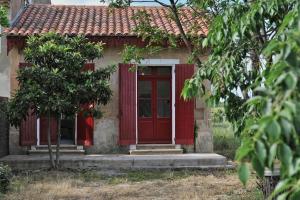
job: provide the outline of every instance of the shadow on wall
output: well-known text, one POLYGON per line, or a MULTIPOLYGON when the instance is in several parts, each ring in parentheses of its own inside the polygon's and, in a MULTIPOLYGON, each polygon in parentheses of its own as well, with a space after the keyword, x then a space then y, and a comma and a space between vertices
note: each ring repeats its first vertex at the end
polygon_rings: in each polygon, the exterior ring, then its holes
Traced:
MULTIPOLYGON (((3 113, 0 108, 0 158, 9 154, 9 125, 4 113, 3 113)), ((7 102, 8 98, 4 97, 0 97, 0 107, 3 103, 7 102)))

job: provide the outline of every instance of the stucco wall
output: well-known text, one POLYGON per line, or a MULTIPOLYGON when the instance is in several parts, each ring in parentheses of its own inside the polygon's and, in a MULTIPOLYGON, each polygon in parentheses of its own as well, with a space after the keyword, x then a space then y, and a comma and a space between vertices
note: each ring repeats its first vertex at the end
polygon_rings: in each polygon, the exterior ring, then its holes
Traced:
MULTIPOLYGON (((119 123, 118 115, 119 109, 119 98, 118 94, 119 86, 118 68, 112 76, 110 82, 113 92, 113 96, 108 105, 102 107, 103 115, 102 119, 95 119, 94 130, 94 145, 87 149, 87 153, 115 153, 127 150, 118 145, 119 123)), ((210 131, 208 122, 209 114, 209 109, 206 108, 201 100, 197 100, 197 108, 195 113, 196 121, 199 127, 198 135, 202 138, 201 143, 197 143, 198 145, 204 142, 203 148, 195 148, 200 152, 212 152, 212 144, 206 144, 206 139, 208 143, 212 142, 211 132, 210 131), (201 118, 204 114, 205 118, 201 118), (201 114, 198 112, 205 112, 201 114)), ((121 48, 109 48, 104 51, 103 58, 94 61, 96 68, 106 67, 108 65, 121 63, 121 48)), ((152 55, 147 59, 179 59, 181 63, 187 63, 188 54, 186 49, 169 49, 171 50, 166 50, 156 55, 152 55)), ((23 55, 20 55, 17 49, 13 49, 10 53, 11 63, 11 87, 12 91, 17 88, 16 73, 15 73, 19 62, 23 62, 23 55)), ((11 129, 11 138, 10 144, 14 146, 18 144, 19 137, 17 131, 11 129)), ((186 146, 187 151, 192 151, 192 146, 186 146)), ((19 147, 10 147, 18 149, 18 154, 23 149, 19 147)), ((201 59, 207 59, 204 55, 201 59)))
POLYGON ((1 42, 0 49, 1 49, 0 56, 0 96, 5 97, 9 97, 9 90, 10 92, 9 85, 9 58, 7 55, 7 51, 6 47, 7 45, 5 36, 0 38, 1 42))

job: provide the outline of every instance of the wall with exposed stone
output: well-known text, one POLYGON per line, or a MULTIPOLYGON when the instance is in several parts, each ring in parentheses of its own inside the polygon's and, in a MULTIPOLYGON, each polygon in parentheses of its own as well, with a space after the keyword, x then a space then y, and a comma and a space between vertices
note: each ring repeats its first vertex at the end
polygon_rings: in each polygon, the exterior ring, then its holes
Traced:
MULTIPOLYGON (((110 102, 105 106, 101 106, 101 110, 103 111, 103 117, 100 119, 95 119, 94 128, 94 145, 86 150, 88 154, 97 153, 116 153, 125 152, 127 148, 121 147, 118 144, 119 124, 119 120, 118 116, 119 112, 119 97, 118 93, 119 89, 119 73, 117 69, 111 78, 110 82, 113 92, 113 96, 110 102)), ((210 129, 210 117, 209 115, 210 111, 201 100, 197 100, 195 111, 195 119, 198 126, 199 127, 198 132, 197 146, 196 148, 197 152, 213 152, 212 143, 212 137, 210 129)), ((121 48, 109 48, 104 51, 103 58, 94 61, 96 68, 106 67, 108 65, 121 63, 121 48)), ((145 57, 145 59, 179 59, 181 63, 187 63, 188 54, 186 49, 168 49, 170 50, 165 50, 156 55, 151 55, 151 57, 145 57)), ((17 88, 16 74, 16 70, 18 67, 18 63, 24 61, 23 55, 20 55, 18 50, 15 48, 10 52, 11 64, 11 91, 17 88)), ((11 128, 11 142, 10 140, 11 149, 15 149, 17 153, 24 152, 24 148, 16 147, 19 139, 17 130, 11 128)), ((184 147, 190 153, 193 149, 193 145, 184 147)), ((202 56, 202 60, 206 59, 206 56, 202 56)), ((10 151, 12 154, 13 150, 10 151)))

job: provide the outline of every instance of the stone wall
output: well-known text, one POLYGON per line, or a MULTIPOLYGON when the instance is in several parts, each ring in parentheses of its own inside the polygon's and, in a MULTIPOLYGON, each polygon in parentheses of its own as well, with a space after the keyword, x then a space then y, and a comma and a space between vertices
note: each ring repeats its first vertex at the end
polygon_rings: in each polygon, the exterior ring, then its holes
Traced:
MULTIPOLYGON (((9 128, 8 123, 4 114, 0 110, 0 157, 2 157, 6 155, 8 155, 9 151, 9 145, 8 147, 9 141, 9 128)), ((1 97, 0 98, 0 105, 3 102, 7 101, 7 98, 1 97)))

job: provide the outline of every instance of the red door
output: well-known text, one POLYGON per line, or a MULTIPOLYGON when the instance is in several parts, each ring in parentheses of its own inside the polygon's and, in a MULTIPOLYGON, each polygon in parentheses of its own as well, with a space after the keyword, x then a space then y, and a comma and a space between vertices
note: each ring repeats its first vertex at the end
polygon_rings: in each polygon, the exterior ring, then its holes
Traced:
POLYGON ((172 143, 172 137, 171 100, 171 67, 141 67, 138 71, 138 92, 137 90, 138 98, 138 143, 172 143))

